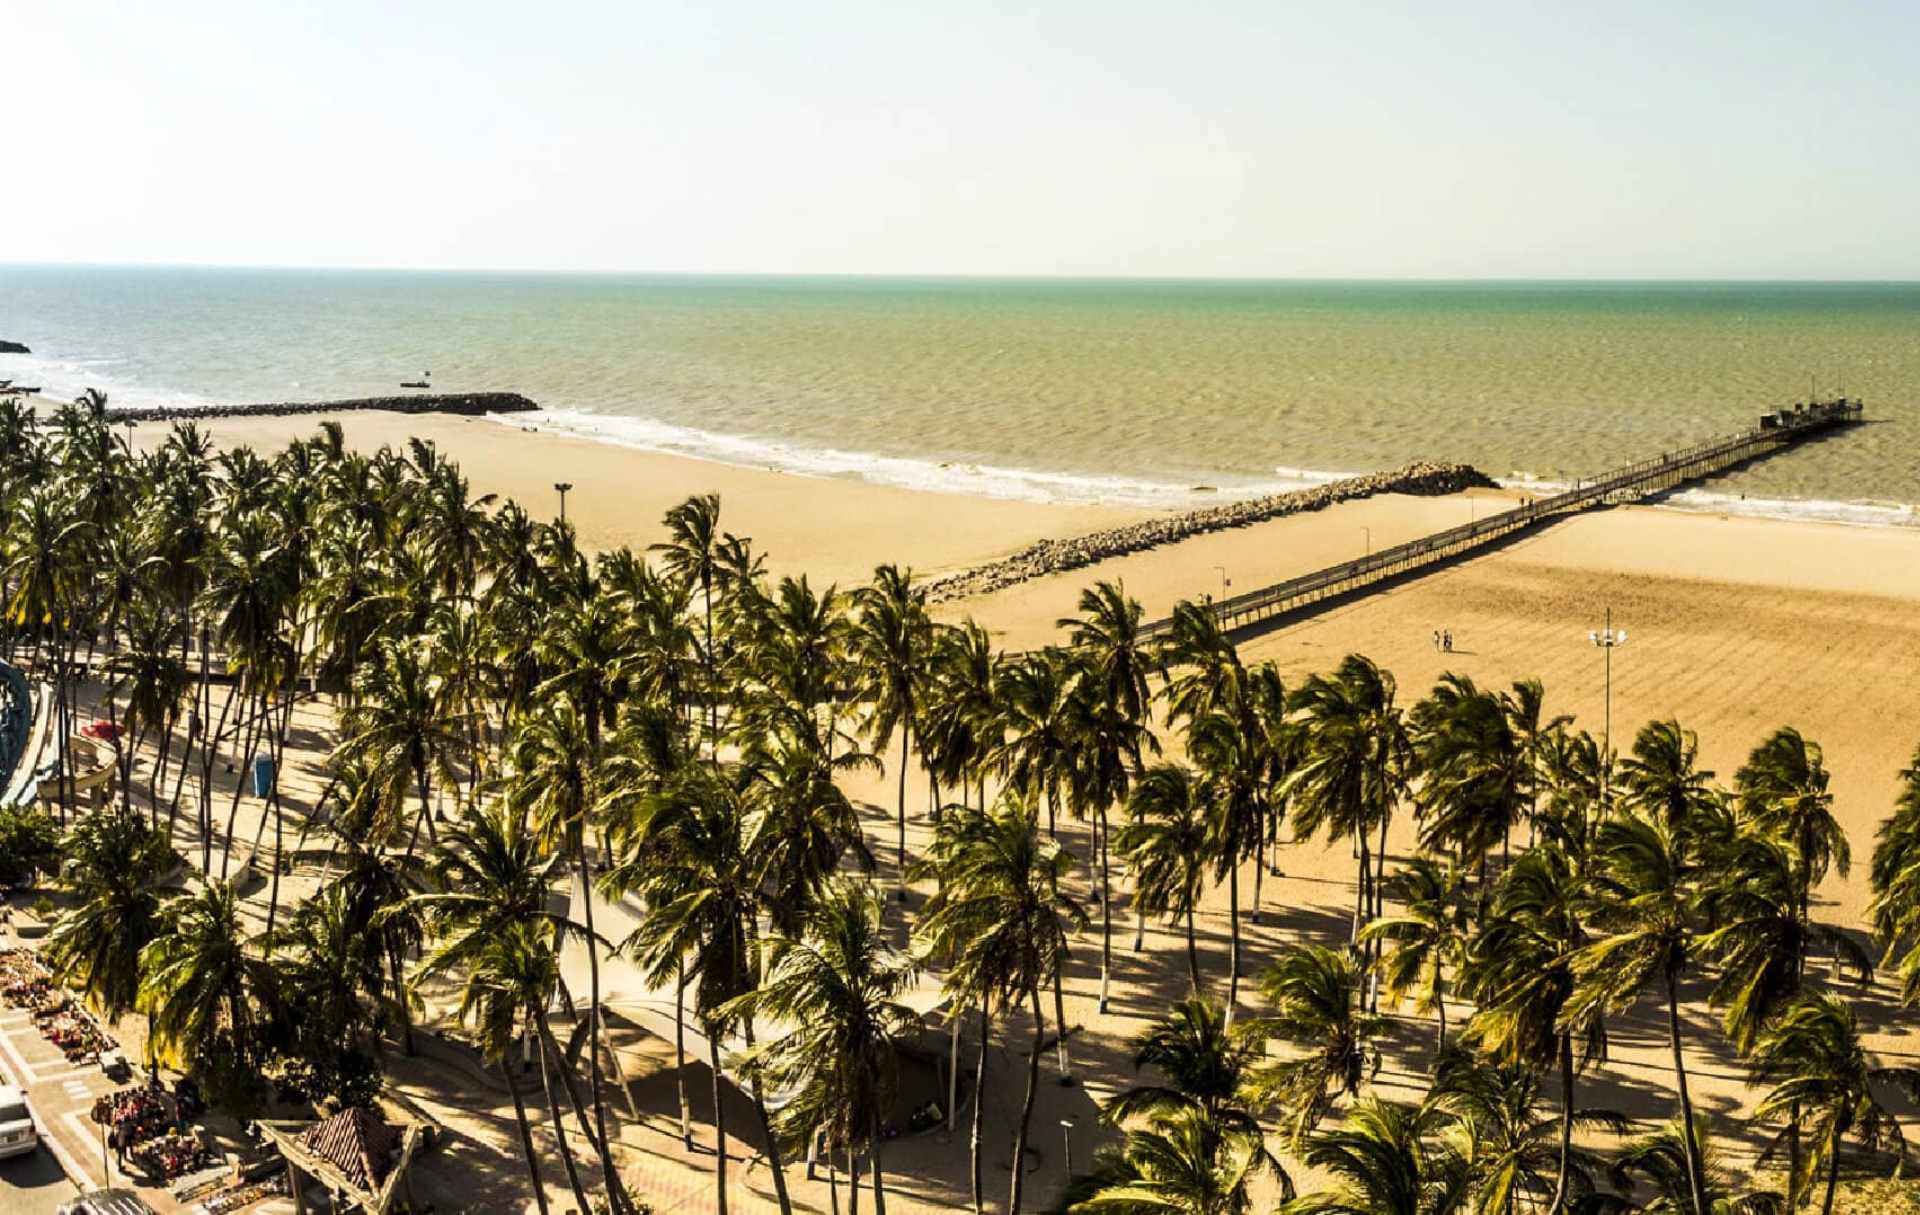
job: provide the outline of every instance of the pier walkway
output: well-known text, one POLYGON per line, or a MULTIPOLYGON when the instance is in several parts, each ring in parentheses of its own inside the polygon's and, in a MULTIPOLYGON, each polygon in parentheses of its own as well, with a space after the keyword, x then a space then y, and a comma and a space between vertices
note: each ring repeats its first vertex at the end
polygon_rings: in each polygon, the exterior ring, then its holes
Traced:
MULTIPOLYGON (((1211 607, 1224 628, 1230 631, 1298 611, 1317 602, 1354 593, 1455 558, 1569 514, 1599 506, 1632 500, 1726 471, 1745 462, 1788 448, 1816 435, 1860 421, 1863 402, 1840 398, 1809 403, 1762 417, 1754 427, 1675 451, 1665 452, 1581 481, 1557 495, 1530 500, 1519 507, 1269 586, 1212 602, 1211 607)), ((1142 625, 1141 636, 1149 640, 1171 632, 1171 617, 1142 625)))

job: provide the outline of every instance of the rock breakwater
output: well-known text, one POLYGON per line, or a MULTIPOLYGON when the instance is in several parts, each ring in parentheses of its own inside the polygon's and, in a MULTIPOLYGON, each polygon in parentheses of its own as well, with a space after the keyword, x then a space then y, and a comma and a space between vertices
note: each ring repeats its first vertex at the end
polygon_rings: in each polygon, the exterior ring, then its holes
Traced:
POLYGON ((1437 496, 1475 488, 1495 487, 1496 482, 1468 464, 1420 462, 1393 470, 1342 479, 1300 490, 1211 506, 1071 538, 1038 541, 997 562, 935 579, 925 585, 928 603, 938 603, 992 592, 1043 576, 1078 569, 1106 559, 1143 551, 1196 536, 1322 508, 1383 493, 1437 496))
POLYGON ((192 406, 176 408, 110 409, 113 421, 163 421, 250 417, 270 417, 374 410, 414 414, 436 413, 469 416, 531 411, 540 408, 534 401, 520 394, 505 391, 457 394, 424 394, 317 402, 192 406))
POLYGON ((0 354, 31 354, 30 350, 25 344, 7 340, 0 340, 0 354))

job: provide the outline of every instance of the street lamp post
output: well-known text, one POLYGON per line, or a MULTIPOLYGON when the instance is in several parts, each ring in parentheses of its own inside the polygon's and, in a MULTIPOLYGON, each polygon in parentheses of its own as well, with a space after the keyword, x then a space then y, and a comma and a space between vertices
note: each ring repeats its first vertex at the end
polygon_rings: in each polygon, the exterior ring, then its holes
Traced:
POLYGON ((1076 1121, 1074 1117, 1070 1116, 1061 1118, 1060 1123, 1063 1133, 1065 1172, 1070 1180, 1073 1172, 1072 1145, 1072 1133, 1076 1121))
POLYGON ((569 482, 556 482, 554 488, 558 491, 560 498, 560 521, 563 525, 566 520, 566 494, 575 487, 569 482))
POLYGON ((1614 649, 1625 644, 1629 636, 1624 629, 1615 631, 1611 623, 1611 610, 1608 606, 1605 615, 1605 625, 1601 630, 1588 632, 1590 642, 1605 652, 1605 677, 1602 772, 1603 781, 1602 802, 1603 808, 1610 802, 1610 780, 1612 759, 1611 746, 1611 657, 1614 649))

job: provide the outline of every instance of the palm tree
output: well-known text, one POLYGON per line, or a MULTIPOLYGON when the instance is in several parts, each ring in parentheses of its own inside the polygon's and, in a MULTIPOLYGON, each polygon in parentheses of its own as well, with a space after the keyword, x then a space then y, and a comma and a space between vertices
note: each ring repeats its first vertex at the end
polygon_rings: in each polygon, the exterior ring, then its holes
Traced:
MULTIPOLYGON (((1079 651, 1074 652, 1083 669, 1072 685, 1068 705, 1068 730, 1080 739, 1080 748, 1067 759, 1069 803, 1077 818, 1084 818, 1091 809, 1097 859, 1098 887, 1096 893, 1102 916, 1101 973, 1098 1007, 1104 1013, 1108 1005, 1111 965, 1112 907, 1110 884, 1109 808, 1125 801, 1141 771, 1143 751, 1159 749, 1144 719, 1130 716, 1124 703, 1109 699, 1079 651)), ((1238 818, 1228 824, 1238 828, 1238 818)))
POLYGON ((1698 735, 1684 728, 1675 720, 1649 722, 1635 737, 1631 755, 1619 764, 1619 779, 1631 803, 1671 828, 1691 821, 1714 800, 1713 771, 1698 768, 1698 735))
POLYGON ((1710 1205, 1705 1210, 1711 1215, 1783 1215, 1791 1209, 1776 1193, 1765 1191, 1735 1193, 1732 1172, 1721 1165, 1705 1115, 1698 1116, 1690 1131, 1684 1131, 1678 1123, 1668 1122, 1624 1148, 1608 1169, 1610 1185, 1623 1194, 1653 1192, 1642 1202, 1620 1199, 1601 1205, 1599 1209, 1640 1211, 1653 1215, 1695 1215, 1703 1209, 1696 1205, 1692 1184, 1692 1147, 1697 1144, 1710 1205))
POLYGON ((455 719, 443 679, 436 672, 422 643, 389 641, 379 644, 372 661, 362 666, 356 679, 354 700, 341 713, 343 739, 335 752, 340 759, 359 759, 376 773, 412 776, 419 801, 419 811, 407 845, 410 850, 416 845, 424 823, 430 840, 437 840, 431 805, 431 782, 436 775, 449 786, 457 781, 450 759, 464 743, 464 732, 455 719))
POLYGON ((599 942, 594 925, 592 887, 586 851, 592 811, 600 797, 597 741, 592 735, 592 717, 577 710, 571 695, 545 702, 513 723, 509 760, 501 796, 512 810, 525 815, 550 848, 570 854, 574 863, 589 970, 588 1058, 596 1143, 616 1206, 625 1206, 624 1191, 612 1159, 606 1123, 601 1054, 603 1035, 600 1001, 599 942))
MULTIPOLYGON (((720 1053, 722 1040, 741 1022, 736 1000, 755 988, 756 974, 751 944, 765 873, 751 851, 738 774, 710 764, 686 769, 663 791, 645 800, 634 818, 632 846, 603 879, 602 888, 610 893, 636 893, 645 901, 645 912, 620 949, 633 957, 656 985, 681 973, 695 984, 695 1007, 703 1020, 709 1045, 716 1142, 715 1171, 719 1210, 726 1212, 726 1133, 721 1089, 724 1075, 720 1053)), ((777 1186, 786 1205, 780 1146, 760 1094, 760 1081, 749 1073, 750 1086, 767 1135, 777 1186)), ((746 1022, 750 1048, 752 1021, 746 1022)))
POLYGON ((1389 997, 1397 1004, 1411 997, 1416 1012, 1436 1015, 1437 1037, 1434 1060, 1436 1067, 1447 1048, 1446 977, 1449 970, 1457 972, 1464 961, 1467 944, 1466 906, 1462 894, 1463 876, 1457 868, 1430 857, 1418 857, 1386 880, 1386 894, 1403 905, 1403 913, 1374 921, 1363 931, 1362 941, 1380 940, 1387 946, 1380 960, 1382 979, 1389 997))
POLYGON ((1134 788, 1127 804, 1128 819, 1117 836, 1117 848, 1131 868, 1134 884, 1134 900, 1141 917, 1142 933, 1146 915, 1158 915, 1184 924, 1191 993, 1197 997, 1202 988, 1193 921, 1208 867, 1209 813, 1207 790, 1193 772, 1184 766, 1168 763, 1150 767, 1134 788))
POLYGON ((1523 853, 1501 877, 1488 914, 1470 945, 1460 988, 1479 1005, 1462 1034, 1465 1041, 1503 1067, 1558 1068, 1560 1082, 1561 1118, 1558 1171, 1549 1215, 1560 1215, 1571 1206, 1576 1072, 1605 1054, 1604 1019, 1598 1015, 1568 1016, 1566 1007, 1576 987, 1570 959, 1587 940, 1581 917, 1588 900, 1586 878, 1569 853, 1554 843, 1544 842, 1523 853))
POLYGON ((661 555, 663 564, 684 590, 699 589, 703 614, 702 664, 705 668, 704 695, 708 698, 710 735, 717 756, 718 736, 718 703, 717 656, 714 641, 713 619, 721 580, 725 577, 720 551, 725 538, 719 527, 720 496, 711 494, 691 497, 667 512, 664 520, 671 539, 651 549, 661 555))
POLYGON ((1506 703, 1498 695, 1480 690, 1469 677, 1448 673, 1412 712, 1413 753, 1422 777, 1419 794, 1423 846, 1439 851, 1451 851, 1462 867, 1478 866, 1484 909, 1486 856, 1509 838, 1515 821, 1525 814, 1532 787, 1532 764, 1523 739, 1516 733, 1506 703))
POLYGON ((1304 1195, 1280 1206, 1278 1215, 1447 1215, 1459 1209, 1469 1192, 1469 1174, 1464 1161, 1445 1144, 1428 1142, 1443 1116, 1433 1109, 1369 1099, 1356 1105, 1340 1129, 1316 1135, 1303 1154, 1307 1164, 1336 1178, 1338 1185, 1332 1190, 1304 1195))
POLYGON ((153 730, 159 729, 161 741, 160 763, 154 770, 150 787, 150 821, 157 825, 158 809, 172 725, 192 682, 186 662, 174 651, 177 623, 142 599, 129 611, 126 629, 127 645, 109 664, 111 684, 125 691, 125 744, 119 747, 123 811, 130 811, 132 758, 153 730))
MULTIPOLYGON (((1844 878, 1850 870, 1850 850, 1846 834, 1834 817, 1822 749, 1791 727, 1781 727, 1760 744, 1735 776, 1739 810, 1760 829, 1784 840, 1794 860, 1798 913, 1802 926, 1809 926, 1811 890, 1832 870, 1844 878)), ((1798 961, 1803 973, 1804 955, 1798 961)))
POLYGON ((1920 999, 1920 749, 1916 751, 1908 767, 1899 773, 1900 787, 1893 813, 1876 828, 1876 843, 1871 862, 1870 883, 1874 896, 1871 910, 1876 938, 1884 952, 1884 963, 1893 965, 1901 979, 1901 1001, 1910 1005, 1920 999))
POLYGON ((1123 584, 1102 580, 1080 592, 1077 616, 1058 619, 1057 627, 1068 630, 1070 645, 1083 656, 1099 687, 1102 699, 1126 721, 1143 724, 1148 722, 1151 696, 1149 676, 1164 672, 1159 658, 1141 638, 1143 609, 1138 601, 1127 596, 1123 584))
MULTIPOLYGON (((1253 709, 1251 690, 1244 687, 1225 707, 1189 719, 1187 749, 1204 774, 1209 806, 1206 853, 1212 862, 1215 880, 1228 884, 1230 937, 1227 1009, 1229 1020, 1235 1015, 1241 972, 1239 871, 1248 860, 1259 861, 1268 835, 1271 806, 1270 761, 1266 750, 1269 737, 1263 717, 1253 709)), ((1270 665, 1249 676, 1272 680, 1269 701, 1285 699, 1277 677, 1270 665)))
MULTIPOLYGON (((734 1000, 727 1013, 743 1019, 761 1015, 792 1030, 757 1047, 747 1065, 764 1074, 776 1089, 794 1094, 781 1111, 777 1129, 790 1144, 822 1133, 830 1147, 844 1144, 851 1157, 863 1142, 870 1153, 876 1215, 884 1215, 883 1132, 897 1089, 900 1046, 911 1040, 920 1023, 917 1013, 897 999, 912 983, 917 965, 887 942, 882 905, 864 885, 845 879, 828 890, 806 912, 802 936, 772 936, 760 943, 766 963, 760 986, 734 1000)), ((858 1190, 857 1158, 851 1180, 858 1190)))
POLYGON ((1291 1182, 1277 1160, 1264 1146, 1258 1127, 1226 1126, 1200 1109, 1190 1107, 1166 1112, 1144 1126, 1129 1131, 1119 1154, 1098 1171, 1087 1193, 1063 1208, 1072 1215, 1247 1215, 1253 1205, 1252 1187, 1263 1174, 1279 1178, 1288 1197, 1292 1194, 1291 1182))
POLYGON ((385 1008, 392 1002, 405 1003, 410 995, 402 980, 390 988, 382 954, 367 948, 365 933, 353 918, 354 909, 348 891, 336 885, 324 889, 299 907, 286 925, 263 942, 274 957, 278 994, 288 1008, 299 1010, 291 1026, 292 1054, 306 1067, 299 1086, 316 1100, 341 1093, 356 1059, 363 1066, 382 1049, 377 1030, 386 1019, 385 1008))
POLYGON ((1410 747, 1400 711, 1394 704, 1395 684, 1392 675, 1361 655, 1348 655, 1332 676, 1313 675, 1295 692, 1293 700, 1304 730, 1303 753, 1288 786, 1297 837, 1310 837, 1325 829, 1331 840, 1355 839, 1358 865, 1352 938, 1356 941, 1369 914, 1369 897, 1378 879, 1372 868, 1367 833, 1377 825, 1384 864, 1384 845, 1393 807, 1405 788, 1410 747))
POLYGON ((140 991, 140 952, 162 931, 165 902, 179 892, 165 883, 178 861, 165 837, 130 813, 102 811, 79 817, 61 842, 62 880, 80 899, 79 905, 62 914, 42 952, 56 981, 79 989, 111 1023, 135 1007, 140 991))
POLYGON ((862 693, 871 706, 869 730, 876 751, 883 749, 897 732, 901 746, 898 774, 898 834, 896 860, 901 876, 897 899, 905 900, 906 846, 905 794, 908 757, 925 688, 927 660, 932 646, 933 630, 925 609, 924 592, 912 588, 910 572, 889 564, 876 567, 873 583, 853 592, 858 611, 851 643, 864 681, 862 693))
POLYGON ((1364 1008, 1361 970, 1350 954, 1318 945, 1287 945, 1262 978, 1261 989, 1274 1011, 1246 1023, 1246 1032, 1260 1042, 1277 1038, 1300 1053, 1262 1062, 1255 1072, 1255 1092, 1265 1101, 1279 1106, 1287 1115, 1289 1142, 1298 1151, 1338 1097, 1354 1097, 1380 1059, 1373 1040, 1384 1030, 1384 1021, 1364 1008))
POLYGON ((1176 1110, 1199 1110, 1219 1126, 1259 1131, 1258 1121, 1250 1109, 1252 1072, 1259 1052, 1244 1036, 1233 1033, 1221 1007, 1194 997, 1177 1003, 1167 1017, 1156 1022, 1136 1040, 1133 1059, 1135 1073, 1150 1065, 1168 1080, 1165 1084, 1137 1084, 1119 1091, 1103 1105, 1100 1117, 1111 1125, 1122 1126, 1137 1119, 1157 1120, 1176 1110))
POLYGON ((1610 819, 1601 827, 1596 845, 1599 865, 1590 912, 1597 928, 1610 934, 1577 950, 1571 959, 1576 986, 1560 1017, 1564 1029, 1597 1012, 1618 1012, 1631 1004, 1648 985, 1659 982, 1666 1000, 1669 1038, 1693 1201, 1696 1211, 1707 1211, 1705 1167, 1694 1132, 1693 1110, 1684 1063, 1677 985, 1695 950, 1695 857, 1687 839, 1689 809, 1682 809, 1678 818, 1665 813, 1675 803, 1641 800, 1659 818, 1648 818, 1635 811, 1610 819))
POLYGON ((154 1042, 185 1060, 189 1070, 211 1075, 217 1093, 243 1108, 255 1099, 263 1059, 265 1030, 277 1005, 276 976, 270 963, 256 952, 241 923, 237 899, 231 885, 217 880, 169 905, 160 934, 141 950, 140 1006, 150 1015, 154 1042))
MULTIPOLYGON (((1023 1163, 1032 1114, 1045 1027, 1039 991, 1062 971, 1069 957, 1069 935, 1086 927, 1089 918, 1063 885, 1073 860, 1058 843, 1040 834, 1032 805, 1010 794, 990 813, 957 806, 942 816, 925 869, 940 876, 941 886, 928 903, 919 928, 922 950, 949 961, 944 986, 957 1003, 982 1006, 982 1038, 975 1094, 984 1093, 990 1010, 996 1006, 1009 1012, 1024 998, 1030 1003, 1034 1025, 1024 1100, 1013 1146, 1009 1212, 1018 1212, 1025 1170, 1023 1163)), ((980 1210, 979 1153, 982 1102, 976 1098, 973 1128, 973 1192, 976 1211, 980 1210)))
MULTIPOLYGON (((483 1055, 500 1070, 512 1095, 525 1165, 541 1212, 549 1210, 530 1127, 509 1055, 520 1034, 529 1033, 541 1038, 543 1071, 551 1060, 564 1069, 565 1056, 552 1041, 545 1015, 560 985, 559 962, 551 937, 536 926, 521 921, 490 937, 464 960, 465 979, 458 1011, 459 1021, 474 1026, 483 1055)), ((583 1187, 556 1104, 549 1100, 554 1112, 552 1128, 579 1211, 594 1210, 583 1187)))
MULTIPOLYGON (((1531 1067, 1487 1065, 1457 1050, 1444 1059, 1427 1103, 1450 1120, 1446 1136, 1469 1176, 1471 1210, 1484 1215, 1511 1215, 1536 1210, 1564 1187, 1577 1201, 1592 1192, 1599 1162, 1586 1152, 1575 1152, 1564 1165, 1559 1161, 1558 1128, 1566 1118, 1540 1112, 1539 1074, 1531 1067), (1559 1176, 1561 1168, 1569 1170, 1564 1181, 1559 1176)), ((1578 1110, 1568 1116, 1585 1127, 1622 1132, 1630 1121, 1612 1110, 1578 1110)))
POLYGON ((1873 1092, 1874 1084, 1900 1083, 1910 1094, 1920 1092, 1920 1068, 1869 1066, 1851 1010, 1833 995, 1805 995, 1787 1008, 1756 1042, 1757 1080, 1773 1085, 1754 1112, 1763 1121, 1790 1120, 1796 1127, 1805 1119, 1811 1132, 1811 1148, 1797 1164, 1792 1193, 1806 1194, 1824 1162, 1827 1171, 1821 1215, 1832 1215, 1842 1139, 1851 1133, 1867 1150, 1878 1150, 1892 1142, 1905 1146, 1898 1119, 1873 1092))

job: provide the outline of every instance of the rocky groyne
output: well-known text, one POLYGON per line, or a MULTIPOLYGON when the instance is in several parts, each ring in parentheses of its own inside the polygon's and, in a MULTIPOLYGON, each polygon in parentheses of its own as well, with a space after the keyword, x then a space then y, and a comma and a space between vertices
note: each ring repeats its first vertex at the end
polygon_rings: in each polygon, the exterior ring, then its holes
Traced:
POLYGON ((374 410, 414 414, 436 413, 470 416, 531 411, 540 408, 533 400, 514 392, 484 392, 459 394, 424 394, 319 402, 192 406, 176 408, 110 409, 111 418, 116 422, 194 420, 245 417, 272 417, 374 410))
POLYGON ((1201 535, 1386 493, 1434 496, 1496 486, 1490 477, 1467 464, 1415 462, 1400 469, 1347 478, 1300 490, 1206 507, 1066 539, 1047 539, 1031 545, 1002 560, 930 581, 925 588, 929 602, 936 603, 988 593, 1039 577, 1081 568, 1105 559, 1127 555, 1201 535))
POLYGON ((0 340, 0 354, 31 354, 30 348, 23 344, 7 340, 0 340))

